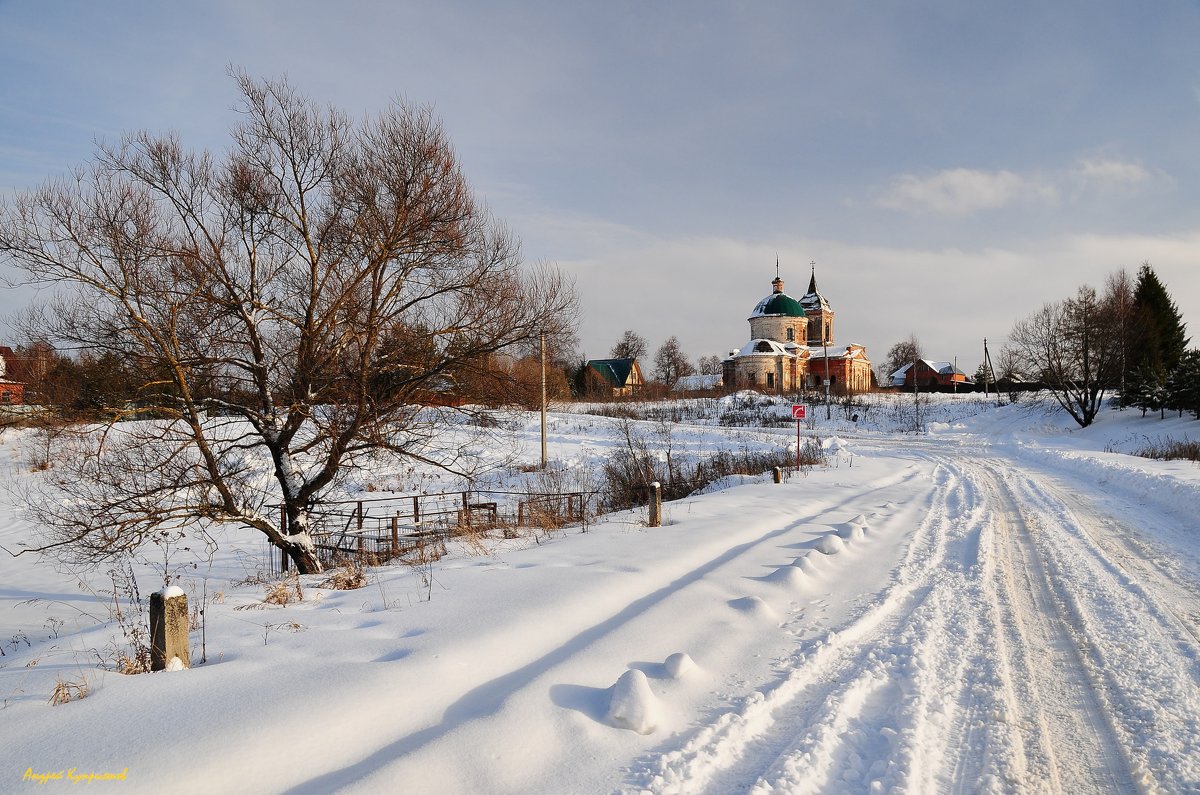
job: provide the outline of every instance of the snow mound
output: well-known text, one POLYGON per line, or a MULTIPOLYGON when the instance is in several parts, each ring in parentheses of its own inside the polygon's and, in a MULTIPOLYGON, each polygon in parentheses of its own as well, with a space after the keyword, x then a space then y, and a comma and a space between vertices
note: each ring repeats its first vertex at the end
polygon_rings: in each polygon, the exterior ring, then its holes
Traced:
POLYGON ((865 538, 865 526, 852 522, 848 522, 833 526, 837 536, 847 542, 861 540, 865 538))
POLYGON ((655 731, 658 724, 658 705, 644 673, 639 670, 627 670, 611 688, 610 701, 606 720, 614 727, 628 729, 644 735, 655 731))
POLYGON ((804 573, 810 575, 816 574, 818 570, 816 561, 811 557, 809 553, 805 554, 795 559, 792 564, 793 567, 798 569, 804 573))
POLYGON ((775 611, 761 598, 756 596, 749 596, 732 600, 728 602, 729 606, 740 612, 748 614, 772 618, 776 617, 775 611))
POLYGON ((805 574, 801 569, 793 565, 788 565, 779 567, 764 578, 767 581, 775 584, 787 586, 799 586, 803 584, 805 579, 805 574))
POLYGON ((693 669, 697 667, 693 660, 687 653, 680 652, 669 655, 664 662, 664 667, 669 676, 673 679, 679 679, 686 675, 693 669))
POLYGON ((167 665, 165 670, 169 672, 180 671, 187 670, 182 660, 177 656, 173 656, 167 665))
POLYGON ((845 542, 838 535, 830 534, 822 537, 815 547, 821 553, 827 555, 833 555, 837 554, 845 549, 845 542))

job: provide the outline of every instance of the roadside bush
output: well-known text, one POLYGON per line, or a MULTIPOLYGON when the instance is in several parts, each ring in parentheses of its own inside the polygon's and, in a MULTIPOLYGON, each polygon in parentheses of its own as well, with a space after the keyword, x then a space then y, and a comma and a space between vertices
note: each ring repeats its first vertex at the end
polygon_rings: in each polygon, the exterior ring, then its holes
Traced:
MULTIPOLYGON (((798 458, 793 450, 781 448, 769 451, 721 451, 692 463, 667 462, 635 447, 618 450, 604 462, 603 469, 608 488, 609 507, 612 511, 645 504, 649 484, 659 481, 664 501, 681 499, 725 477, 733 475, 758 475, 778 467, 787 470, 795 470, 798 458)), ((819 444, 810 440, 801 451, 799 466, 803 468, 824 463, 825 459, 819 444)))
POLYGON ((1163 439, 1150 444, 1134 453, 1139 456, 1157 460, 1187 460, 1200 463, 1200 441, 1189 439, 1163 439))

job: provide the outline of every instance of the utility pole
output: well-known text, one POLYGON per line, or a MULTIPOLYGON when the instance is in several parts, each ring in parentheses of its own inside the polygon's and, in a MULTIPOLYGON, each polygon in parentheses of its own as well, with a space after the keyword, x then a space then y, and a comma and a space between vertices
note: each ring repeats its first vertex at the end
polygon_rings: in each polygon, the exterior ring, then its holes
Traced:
POLYGON ((989 372, 987 368, 988 357, 987 342, 986 338, 984 338, 983 343, 983 377, 985 384, 985 399, 990 398, 989 383, 989 372))
POLYGON ((545 469, 547 465, 547 397, 546 362, 546 351, 545 332, 541 331, 539 337, 541 376, 541 469, 545 469))
POLYGON ((914 392, 914 398, 916 422, 916 429, 919 434, 921 429, 919 392, 919 384, 917 368, 918 359, 914 349, 914 357, 912 369, 914 392))

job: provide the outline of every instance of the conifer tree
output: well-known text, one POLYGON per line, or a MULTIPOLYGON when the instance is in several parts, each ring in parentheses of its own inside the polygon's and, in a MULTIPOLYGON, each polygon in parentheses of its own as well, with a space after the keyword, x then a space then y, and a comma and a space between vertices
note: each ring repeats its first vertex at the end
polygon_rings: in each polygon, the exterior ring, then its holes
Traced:
POLYGON ((1181 417, 1184 410, 1191 411, 1196 419, 1200 419, 1200 350, 1195 349, 1185 352, 1178 366, 1172 371, 1167 383, 1168 406, 1179 411, 1181 417))
MULTIPOLYGON (((1127 378, 1146 378, 1153 372, 1155 381, 1165 381, 1166 377, 1179 363, 1187 348, 1188 339, 1182 318, 1174 302, 1148 262, 1141 265, 1134 294, 1135 342, 1125 363, 1127 378)), ((1127 384, 1131 393, 1137 394, 1136 384, 1127 384)))

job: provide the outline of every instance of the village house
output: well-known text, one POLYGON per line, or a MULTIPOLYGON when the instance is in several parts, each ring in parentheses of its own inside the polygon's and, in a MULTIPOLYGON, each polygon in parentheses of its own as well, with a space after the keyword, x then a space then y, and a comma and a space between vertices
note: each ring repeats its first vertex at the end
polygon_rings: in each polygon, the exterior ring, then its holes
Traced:
POLYGON ((814 265, 807 293, 798 301, 784 292, 784 283, 778 274, 772 282, 772 293, 758 302, 749 318, 751 339, 739 349, 734 349, 723 363, 723 380, 727 387, 780 393, 821 388, 827 379, 831 390, 838 393, 868 391, 871 387, 872 366, 864 346, 852 343, 841 347, 834 342, 834 313, 828 301, 817 288, 814 265))
POLYGON ((7 377, 9 373, 15 372, 17 356, 11 347, 5 346, 0 346, 0 405, 23 405, 25 384, 7 377))
POLYGON ((913 364, 907 364, 892 373, 889 379, 893 387, 901 387, 912 390, 915 382, 917 387, 933 391, 953 390, 959 387, 967 387, 972 384, 971 380, 950 361, 931 361, 922 359, 913 364))
POLYGON ((630 396, 645 383, 640 366, 636 358, 590 359, 586 364, 586 374, 588 391, 593 393, 599 390, 610 390, 613 397, 630 396))

